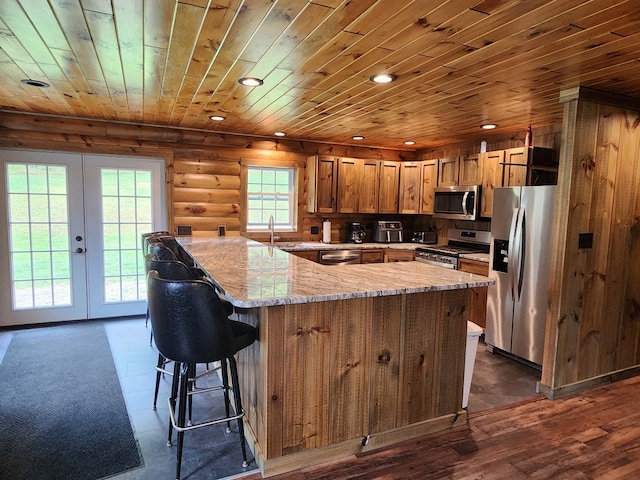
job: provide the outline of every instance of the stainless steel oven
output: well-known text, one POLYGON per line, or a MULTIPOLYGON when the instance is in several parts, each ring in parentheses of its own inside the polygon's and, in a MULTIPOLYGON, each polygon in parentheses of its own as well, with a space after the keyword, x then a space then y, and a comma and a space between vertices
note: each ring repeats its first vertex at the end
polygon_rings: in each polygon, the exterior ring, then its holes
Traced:
POLYGON ((452 269, 457 269, 459 256, 466 253, 488 253, 490 248, 490 232, 484 231, 453 229, 449 229, 448 234, 448 243, 444 245, 435 245, 415 248, 415 260, 437 266, 452 269))

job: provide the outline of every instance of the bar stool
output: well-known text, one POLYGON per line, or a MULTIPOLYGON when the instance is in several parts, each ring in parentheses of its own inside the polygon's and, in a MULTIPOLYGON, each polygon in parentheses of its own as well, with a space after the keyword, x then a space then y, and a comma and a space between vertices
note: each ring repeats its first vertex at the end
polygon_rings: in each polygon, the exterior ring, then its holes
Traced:
POLYGON ((171 423, 167 443, 171 446, 173 429, 178 432, 176 479, 180 478, 184 433, 189 430, 226 422, 228 427, 231 420, 237 419, 243 458, 243 466, 247 466, 246 446, 243 423, 244 412, 242 405, 235 354, 253 343, 257 337, 257 330, 250 325, 231 320, 227 316, 223 305, 212 283, 202 280, 174 280, 162 279, 156 270, 151 270, 147 277, 147 289, 151 320, 157 348, 164 357, 175 362, 171 394, 168 400, 171 423), (221 367, 226 416, 196 424, 186 425, 186 410, 189 396, 198 393, 203 393, 212 389, 195 389, 189 379, 189 375, 194 372, 196 363, 220 362, 221 367), (232 390, 235 403, 235 415, 230 414, 229 390, 232 390), (228 370, 231 376, 231 387, 228 381, 228 370))
MULTIPOLYGON (((145 256, 145 266, 147 274, 153 270, 157 271, 161 278, 176 280, 184 280, 201 279, 202 277, 184 264, 176 260, 161 260, 156 258, 154 254, 150 253, 145 256)), ((171 362, 159 353, 156 367, 156 379, 153 403, 153 409, 156 409, 161 377, 164 374, 173 375, 166 368, 167 364, 171 362)), ((150 345, 153 340, 153 327, 150 336, 150 345)), ((147 320, 150 316, 147 308, 147 320)))

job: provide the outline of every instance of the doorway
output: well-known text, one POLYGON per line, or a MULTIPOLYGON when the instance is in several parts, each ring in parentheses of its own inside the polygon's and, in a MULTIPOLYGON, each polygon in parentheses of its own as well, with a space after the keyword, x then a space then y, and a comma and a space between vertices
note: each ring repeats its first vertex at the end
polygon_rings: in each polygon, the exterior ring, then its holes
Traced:
POLYGON ((146 294, 143 263, 139 247, 140 233, 166 229, 165 163, 163 159, 49 152, 0 150, 0 272, 0 326, 33 324, 143 314, 146 308, 146 294))

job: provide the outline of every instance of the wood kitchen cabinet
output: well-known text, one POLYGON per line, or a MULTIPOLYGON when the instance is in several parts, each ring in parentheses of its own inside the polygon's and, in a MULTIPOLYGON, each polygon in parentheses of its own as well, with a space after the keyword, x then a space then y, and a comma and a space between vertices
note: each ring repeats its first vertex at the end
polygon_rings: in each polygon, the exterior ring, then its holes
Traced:
POLYGON ((378 212, 381 213, 398 213, 399 184, 400 168, 400 163, 392 161, 380 161, 379 201, 378 212))
MULTIPOLYGON (((487 287, 478 287, 476 288, 471 288, 471 293, 469 307, 469 320, 483 328, 486 328, 487 289, 487 287)), ((471 259, 459 258, 458 270, 466 272, 485 276, 489 276, 489 263, 471 259)))
POLYGON ((472 154, 460 157, 459 164, 458 185, 480 185, 482 182, 482 162, 483 158, 481 154, 472 154))
POLYGON ((360 178, 359 174, 363 160, 353 158, 343 157, 338 159, 337 205, 337 213, 358 213, 358 194, 360 182, 360 178))
POLYGON ((336 213, 336 197, 337 179, 338 157, 319 155, 307 158, 307 167, 308 187, 307 210, 311 213, 336 213))
POLYGON ((546 185, 555 184, 557 180, 557 166, 555 162, 554 152, 552 149, 537 147, 520 147, 481 154, 482 175, 481 211, 483 217, 491 217, 493 208, 493 195, 495 187, 502 187, 532 185, 546 185))
POLYGON ((398 213, 405 214, 415 214, 419 213, 421 201, 420 189, 421 187, 421 162, 401 162, 400 167, 399 190, 399 202, 398 213))
POLYGON ((361 168, 360 183, 358 191, 358 213, 378 213, 379 195, 380 169, 380 161, 376 160, 363 160, 361 168))
POLYGON ((384 260, 383 251, 382 249, 362 249, 361 252, 361 263, 365 264, 366 263, 383 263, 384 260))
POLYGON ((438 160, 438 186, 454 186, 458 185, 459 175, 459 165, 460 161, 459 157, 453 157, 449 158, 443 158, 438 160))
POLYGON ((413 250, 401 249, 385 249, 384 252, 384 263, 395 262, 414 261, 415 252, 413 250))
POLYGON ((338 159, 337 202, 337 213, 378 213, 379 191, 379 183, 380 161, 376 160, 368 160, 344 157, 338 159))
POLYGON ((301 258, 304 258, 313 261, 317 263, 319 259, 319 251, 317 250, 304 250, 300 251, 292 251, 288 253, 290 253, 297 256, 301 258))
POLYGON ((435 158, 431 160, 425 160, 421 162, 421 186, 420 195, 421 201, 419 213, 424 214, 434 214, 434 192, 437 184, 438 166, 438 162, 435 158))
POLYGON ((492 217, 493 206, 494 190, 497 186, 502 186, 502 169, 504 161, 504 150, 488 152, 482 154, 482 180, 481 203, 481 217, 492 217))

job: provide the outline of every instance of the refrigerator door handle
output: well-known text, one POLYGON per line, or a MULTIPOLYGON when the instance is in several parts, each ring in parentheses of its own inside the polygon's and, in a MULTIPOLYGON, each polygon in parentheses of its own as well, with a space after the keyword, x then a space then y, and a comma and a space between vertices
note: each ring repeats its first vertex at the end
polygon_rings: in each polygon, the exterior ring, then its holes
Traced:
POLYGON ((520 207, 518 215, 516 231, 515 246, 517 249, 517 264, 515 265, 514 278, 515 281, 514 286, 514 301, 519 302, 522 290, 525 256, 525 236, 526 238, 525 229, 525 209, 520 207))
POLYGON ((511 294, 511 298, 515 301, 515 290, 514 292, 515 284, 515 267, 517 260, 517 250, 515 247, 515 240, 518 221, 519 208, 515 208, 513 212, 510 226, 510 230, 508 242, 507 264, 509 283, 508 288, 511 294))

